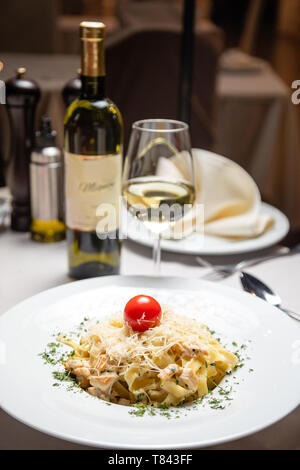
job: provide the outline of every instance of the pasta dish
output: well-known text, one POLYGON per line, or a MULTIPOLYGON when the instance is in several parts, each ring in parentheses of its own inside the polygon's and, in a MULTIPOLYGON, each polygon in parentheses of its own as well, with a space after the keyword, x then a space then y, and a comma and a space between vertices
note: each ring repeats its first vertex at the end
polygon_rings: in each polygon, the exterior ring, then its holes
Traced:
POLYGON ((166 307, 160 310, 160 304, 150 297, 142 296, 157 303, 157 313, 152 309, 149 314, 147 307, 139 308, 140 315, 129 309, 126 316, 126 305, 124 315, 116 314, 106 321, 96 323, 83 335, 78 343, 66 336, 59 336, 59 341, 73 348, 72 356, 64 364, 66 370, 75 377, 79 385, 89 393, 101 399, 114 403, 125 405, 140 403, 156 405, 161 404, 168 407, 190 402, 202 397, 217 386, 225 375, 238 365, 238 357, 227 350, 215 339, 207 328, 196 320, 175 314, 170 308, 166 307))

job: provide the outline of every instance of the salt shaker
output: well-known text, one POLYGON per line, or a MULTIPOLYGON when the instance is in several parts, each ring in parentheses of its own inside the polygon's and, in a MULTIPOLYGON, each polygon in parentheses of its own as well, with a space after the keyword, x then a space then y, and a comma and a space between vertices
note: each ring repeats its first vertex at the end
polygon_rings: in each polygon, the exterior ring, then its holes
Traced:
POLYGON ((36 134, 36 146, 31 154, 30 167, 30 185, 32 221, 31 226, 31 238, 36 241, 45 242, 55 242, 65 239, 65 230, 63 204, 64 199, 63 182, 63 158, 62 151, 56 147, 56 132, 51 129, 51 121, 49 117, 44 116, 41 118, 40 129, 36 134))

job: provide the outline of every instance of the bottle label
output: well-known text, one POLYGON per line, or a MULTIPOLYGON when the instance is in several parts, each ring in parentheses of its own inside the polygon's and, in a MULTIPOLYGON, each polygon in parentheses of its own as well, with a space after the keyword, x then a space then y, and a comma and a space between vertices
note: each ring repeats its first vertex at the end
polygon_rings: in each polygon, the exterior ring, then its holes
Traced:
POLYGON ((69 152, 65 152, 66 196, 66 223, 69 228, 84 231, 103 231, 111 232, 119 229, 119 198, 121 194, 121 186, 122 158, 121 154, 99 155, 91 156, 74 154, 69 152))

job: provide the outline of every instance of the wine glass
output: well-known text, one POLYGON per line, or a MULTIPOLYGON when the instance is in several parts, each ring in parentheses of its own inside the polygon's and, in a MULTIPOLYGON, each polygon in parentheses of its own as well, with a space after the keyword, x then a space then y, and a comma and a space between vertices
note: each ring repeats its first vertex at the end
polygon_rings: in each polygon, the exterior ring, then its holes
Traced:
POLYGON ((161 235, 170 232, 176 223, 181 220, 192 207, 195 197, 194 173, 188 124, 179 121, 163 119, 149 119, 139 121, 133 124, 128 150, 126 157, 123 176, 123 199, 128 211, 136 219, 143 222, 155 239, 153 253, 154 264, 156 275, 160 270, 161 246, 161 235))

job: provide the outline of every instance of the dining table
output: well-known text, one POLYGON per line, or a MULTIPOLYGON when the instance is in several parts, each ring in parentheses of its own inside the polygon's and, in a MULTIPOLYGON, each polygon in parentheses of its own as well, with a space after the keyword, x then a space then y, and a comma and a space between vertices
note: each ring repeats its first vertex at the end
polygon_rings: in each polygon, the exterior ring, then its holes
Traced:
MULTIPOLYGON (((45 244, 32 241, 28 233, 13 232, 7 227, 3 227, 0 234, 0 315, 2 315, 17 303, 40 292, 72 281, 67 275, 67 246, 65 241, 51 244, 45 244)), ((257 433, 241 439, 212 447, 212 449, 221 449, 300 450, 300 406, 293 412, 277 423, 257 433)), ((46 435, 21 423, 0 409, 0 450, 55 450, 90 449, 89 447, 72 443, 46 435)), ((286 307, 300 312, 299 282, 300 254, 264 262, 248 269, 248 271, 263 280, 280 294, 286 307)), ((152 275, 154 271, 151 248, 143 246, 129 240, 124 240, 122 245, 121 262, 121 275, 152 275)), ((211 269, 200 266, 195 256, 176 253, 162 252, 161 276, 173 276, 194 279, 199 279, 199 289, 201 289, 201 280, 211 269)), ((211 256, 204 259, 215 265, 233 263, 267 253, 263 252, 255 252, 247 255, 223 256, 211 256)), ((218 281, 232 289, 242 289, 238 273, 218 281)), ((293 387, 293 376, 290 381, 286 387, 293 387)), ((20 357, 20 367, 26 366, 20 357)), ((299 352, 299 370, 300 374, 300 350, 299 352)), ((278 380, 280 380, 280 371, 278 371, 278 380)), ((296 325, 297 321, 290 319, 296 325)), ((267 387, 268 383, 261 385, 267 387)))

